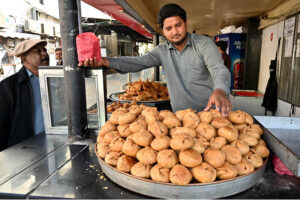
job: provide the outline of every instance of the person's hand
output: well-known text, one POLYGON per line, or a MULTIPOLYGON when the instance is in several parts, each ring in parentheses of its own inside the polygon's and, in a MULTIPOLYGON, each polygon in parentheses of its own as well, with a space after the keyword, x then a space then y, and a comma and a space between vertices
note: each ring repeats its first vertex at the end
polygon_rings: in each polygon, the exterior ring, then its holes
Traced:
POLYGON ((102 67, 100 66, 108 67, 109 65, 109 60, 106 58, 102 58, 101 61, 97 61, 97 60, 94 56, 94 58, 87 59, 83 62, 79 62, 78 66, 80 67, 84 66, 85 67, 92 67, 90 68, 97 67, 102 67))
POLYGON ((225 92, 221 89, 215 89, 211 96, 210 97, 207 105, 204 111, 208 111, 212 106, 213 105, 215 105, 217 110, 218 110, 219 112, 221 107, 222 115, 223 116, 227 116, 228 112, 232 109, 232 105, 228 98, 227 97, 225 92))

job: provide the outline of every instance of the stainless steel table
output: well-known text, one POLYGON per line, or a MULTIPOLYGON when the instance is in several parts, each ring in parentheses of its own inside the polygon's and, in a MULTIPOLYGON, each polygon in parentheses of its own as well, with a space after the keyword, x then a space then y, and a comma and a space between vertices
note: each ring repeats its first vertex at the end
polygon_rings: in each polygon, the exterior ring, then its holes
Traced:
MULTIPOLYGON (((104 199, 114 198, 123 199, 151 198, 130 191, 119 186, 111 181, 103 174, 94 151, 94 144, 82 145, 68 144, 66 136, 48 135, 43 135, 29 139, 19 144, 4 151, 0 152, 0 171, 1 175, 0 192, 0 198, 26 198, 31 199, 40 198, 62 198, 93 199, 95 198, 104 199)), ((273 170, 272 164, 268 163, 266 171, 261 180, 251 188, 241 193, 225 198, 300 198, 300 179, 295 177, 286 175, 282 176, 276 174, 273 170)))

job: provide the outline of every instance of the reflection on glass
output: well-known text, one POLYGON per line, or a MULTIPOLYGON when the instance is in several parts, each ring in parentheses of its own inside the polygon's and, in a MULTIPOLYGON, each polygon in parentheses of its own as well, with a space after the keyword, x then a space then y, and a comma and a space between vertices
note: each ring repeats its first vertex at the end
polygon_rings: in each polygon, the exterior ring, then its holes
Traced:
POLYGON ((60 126, 67 126, 67 116, 66 107, 65 96, 64 81, 63 77, 47 77, 47 82, 49 97, 51 124, 51 126, 55 127, 60 126))
POLYGON ((86 100, 87 110, 88 128, 94 129, 98 129, 99 127, 98 120, 98 116, 97 97, 97 93, 96 82, 96 78, 94 77, 87 77, 89 78, 85 78, 86 100))
POLYGON ((109 97, 110 94, 123 91, 122 86, 126 84, 128 80, 128 74, 121 74, 115 73, 117 74, 113 74, 107 75, 107 96, 109 97))
MULTIPOLYGON (((49 96, 50 113, 51 121, 51 127, 68 126, 67 115, 67 110, 65 98, 64 77, 47 77, 47 81, 49 96)), ((98 118, 97 95, 98 95, 96 83, 96 77, 89 77, 85 79, 86 96, 87 116, 88 124, 88 128, 95 129, 99 128, 98 118)))

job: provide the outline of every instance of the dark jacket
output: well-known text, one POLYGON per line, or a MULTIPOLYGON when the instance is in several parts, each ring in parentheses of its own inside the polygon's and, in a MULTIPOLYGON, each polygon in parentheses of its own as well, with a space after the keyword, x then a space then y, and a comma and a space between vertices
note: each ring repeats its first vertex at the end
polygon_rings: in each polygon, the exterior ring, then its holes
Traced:
POLYGON ((23 66, 19 71, 19 72, 11 76, 0 82, 0 151, 1 151, 20 142, 33 136, 34 136, 34 106, 32 90, 28 75, 25 67, 23 66))

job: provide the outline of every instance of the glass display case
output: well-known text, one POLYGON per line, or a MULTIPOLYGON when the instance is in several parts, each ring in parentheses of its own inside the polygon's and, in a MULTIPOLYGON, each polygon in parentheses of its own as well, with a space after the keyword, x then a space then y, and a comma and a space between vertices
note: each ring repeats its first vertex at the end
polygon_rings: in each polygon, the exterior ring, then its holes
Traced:
MULTIPOLYGON (((39 74, 41 95, 42 99, 43 113, 46 133, 55 134, 68 134, 67 107, 65 97, 66 93, 65 93, 63 67, 59 67, 57 66, 53 67, 39 67, 39 74)), ((101 126, 105 123, 107 117, 106 108, 106 77, 104 74, 105 69, 86 69, 85 72, 86 105, 87 113, 88 127, 89 131, 98 131, 101 126)))

